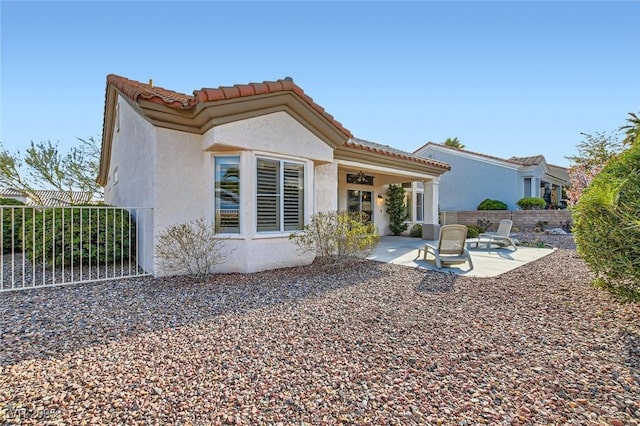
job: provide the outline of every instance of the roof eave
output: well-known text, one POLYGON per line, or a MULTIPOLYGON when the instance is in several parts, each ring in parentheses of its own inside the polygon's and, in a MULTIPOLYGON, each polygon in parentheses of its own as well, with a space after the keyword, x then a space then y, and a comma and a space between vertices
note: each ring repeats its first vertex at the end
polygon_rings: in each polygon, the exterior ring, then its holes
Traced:
POLYGON ((451 169, 449 165, 444 163, 440 164, 433 162, 425 161, 404 157, 391 153, 383 153, 371 150, 364 147, 342 145, 334 152, 334 158, 340 160, 346 160, 359 161, 365 164, 373 164, 398 168, 400 165, 404 170, 439 176, 451 169))
POLYGON ((107 83, 105 98, 105 104, 100 158, 98 175, 95 182, 104 187, 107 182, 108 174, 110 163, 112 142, 115 119, 115 112, 117 101, 117 91, 111 84, 107 83))
POLYGON ((106 186, 110 163, 116 104, 119 95, 129 103, 135 111, 155 126, 201 135, 218 125, 283 111, 289 114, 320 139, 334 149, 344 144, 352 135, 348 130, 336 124, 294 91, 281 91, 214 101, 200 102, 188 109, 175 107, 139 98, 133 99, 108 81, 106 91, 102 144, 99 173, 96 180, 102 186, 106 186))

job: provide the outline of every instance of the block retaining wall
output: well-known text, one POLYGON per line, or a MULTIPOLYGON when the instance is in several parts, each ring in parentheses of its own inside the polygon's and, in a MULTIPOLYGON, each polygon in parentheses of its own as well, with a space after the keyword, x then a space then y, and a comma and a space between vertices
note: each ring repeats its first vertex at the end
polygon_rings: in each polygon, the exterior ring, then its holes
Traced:
POLYGON ((557 228, 561 226, 561 222, 565 224, 568 220, 572 220, 571 212, 568 210, 529 210, 507 211, 504 210, 500 211, 454 211, 440 212, 440 225, 453 224, 475 225, 479 219, 492 221, 490 229, 495 230, 498 224, 501 219, 511 219, 513 222, 513 231, 520 230, 533 230, 538 222, 546 222, 543 227, 546 229, 557 228))

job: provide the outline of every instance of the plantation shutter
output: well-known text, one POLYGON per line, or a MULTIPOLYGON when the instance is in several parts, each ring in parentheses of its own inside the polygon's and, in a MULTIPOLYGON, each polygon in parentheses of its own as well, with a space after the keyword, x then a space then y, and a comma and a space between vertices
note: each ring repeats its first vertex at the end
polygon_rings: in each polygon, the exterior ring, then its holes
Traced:
POLYGON ((280 161, 264 159, 258 159, 257 166, 257 232, 272 231, 280 231, 280 161))
POLYGON ((284 163, 284 187, 283 191, 284 207, 284 231, 301 230, 304 224, 304 167, 302 164, 288 163, 284 163))

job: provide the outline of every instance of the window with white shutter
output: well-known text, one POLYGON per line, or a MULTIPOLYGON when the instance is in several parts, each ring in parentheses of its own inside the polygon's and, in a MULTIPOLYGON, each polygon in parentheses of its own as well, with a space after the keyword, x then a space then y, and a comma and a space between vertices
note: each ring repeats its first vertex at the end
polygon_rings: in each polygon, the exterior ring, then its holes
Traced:
POLYGON ((256 174, 257 178, 257 205, 256 220, 258 232, 275 232, 299 230, 304 226, 304 165, 300 163, 289 162, 281 160, 258 158, 256 174))
POLYGON ((302 164, 290 163, 284 162, 284 186, 283 190, 284 216, 284 230, 287 231, 299 230, 303 228, 304 224, 304 167, 302 164))

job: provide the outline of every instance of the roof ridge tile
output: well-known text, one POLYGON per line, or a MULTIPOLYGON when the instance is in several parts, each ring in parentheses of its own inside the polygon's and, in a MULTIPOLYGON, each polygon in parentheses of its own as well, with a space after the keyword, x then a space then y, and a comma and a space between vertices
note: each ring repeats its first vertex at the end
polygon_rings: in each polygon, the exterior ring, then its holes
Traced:
POLYGON ((192 95, 185 94, 169 90, 159 86, 154 86, 136 81, 114 74, 108 74, 107 79, 107 86, 113 86, 124 95, 136 102, 143 100, 179 109, 190 109, 201 103, 212 102, 257 95, 289 91, 298 96, 314 110, 322 115, 346 136, 352 137, 351 132, 347 129, 323 108, 319 105, 289 78, 281 79, 274 81, 265 81, 261 83, 236 84, 232 86, 220 86, 216 88, 203 88, 193 91, 192 95))

